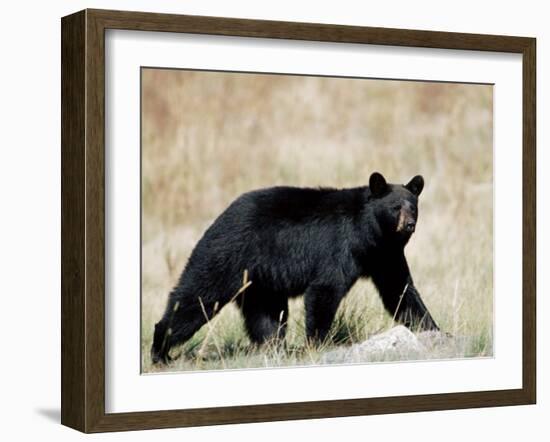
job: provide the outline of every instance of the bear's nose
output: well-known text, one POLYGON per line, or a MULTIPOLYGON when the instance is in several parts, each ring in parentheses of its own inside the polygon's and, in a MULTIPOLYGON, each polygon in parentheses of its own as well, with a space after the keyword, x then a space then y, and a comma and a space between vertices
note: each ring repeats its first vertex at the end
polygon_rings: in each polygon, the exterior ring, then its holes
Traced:
POLYGON ((413 233, 415 229, 415 222, 411 221, 407 223, 405 227, 406 232, 411 233, 413 233))

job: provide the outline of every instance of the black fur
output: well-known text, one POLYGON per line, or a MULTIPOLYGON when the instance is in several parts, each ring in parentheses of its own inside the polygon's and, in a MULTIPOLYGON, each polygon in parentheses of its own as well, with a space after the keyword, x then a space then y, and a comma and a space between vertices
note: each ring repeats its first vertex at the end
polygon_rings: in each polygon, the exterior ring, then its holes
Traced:
POLYGON ((251 284, 236 300, 243 313, 247 330, 252 341, 260 344, 271 338, 284 338, 288 310, 288 299, 305 293, 306 332, 309 339, 322 340, 327 336, 340 302, 359 277, 371 277, 390 315, 409 327, 417 326, 423 329, 439 329, 414 287, 403 249, 414 230, 417 218, 417 199, 423 188, 424 182, 421 176, 416 176, 406 186, 389 184, 380 173, 373 173, 368 186, 343 190, 277 187, 249 192, 239 197, 210 226, 194 249, 176 287, 171 291, 164 316, 156 326, 151 354, 154 362, 167 361, 170 348, 187 340, 234 297, 243 283, 243 273, 247 270, 251 284))

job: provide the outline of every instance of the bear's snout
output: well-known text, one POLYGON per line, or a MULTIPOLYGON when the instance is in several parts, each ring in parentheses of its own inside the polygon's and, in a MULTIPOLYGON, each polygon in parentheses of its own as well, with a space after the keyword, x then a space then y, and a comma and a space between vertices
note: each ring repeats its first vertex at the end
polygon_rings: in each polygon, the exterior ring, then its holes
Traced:
POLYGON ((411 221, 407 222, 404 228, 405 232, 409 233, 413 233, 415 231, 415 227, 416 223, 414 221, 411 221))
POLYGON ((397 223, 397 229, 396 227, 397 232, 403 232, 408 234, 412 234, 415 231, 416 221, 411 211, 406 208, 402 208, 400 211, 399 216, 397 223))

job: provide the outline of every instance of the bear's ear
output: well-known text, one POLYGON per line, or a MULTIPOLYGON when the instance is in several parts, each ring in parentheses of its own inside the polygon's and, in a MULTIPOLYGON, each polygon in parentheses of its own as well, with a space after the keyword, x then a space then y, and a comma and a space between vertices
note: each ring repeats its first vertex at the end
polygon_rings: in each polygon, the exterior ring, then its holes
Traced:
POLYGON ((424 185, 424 180, 422 176, 418 175, 417 175, 407 184, 405 186, 410 192, 417 196, 419 196, 423 189, 424 185))
POLYGON ((371 192, 374 197, 378 197, 385 193, 387 189, 387 183, 384 177, 378 172, 374 172, 370 177, 369 181, 369 185, 371 192))

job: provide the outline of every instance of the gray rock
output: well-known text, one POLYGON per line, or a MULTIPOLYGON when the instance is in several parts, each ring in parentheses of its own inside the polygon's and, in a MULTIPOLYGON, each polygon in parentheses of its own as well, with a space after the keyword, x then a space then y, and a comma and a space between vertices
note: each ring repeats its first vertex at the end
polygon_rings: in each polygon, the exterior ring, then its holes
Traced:
POLYGON ((329 364, 332 363, 346 363, 376 361, 404 359, 417 359, 426 353, 426 348, 415 335, 410 330, 403 326, 399 325, 383 333, 373 336, 367 340, 359 344, 355 344, 350 347, 341 348, 325 353, 321 358, 321 363, 329 364))

